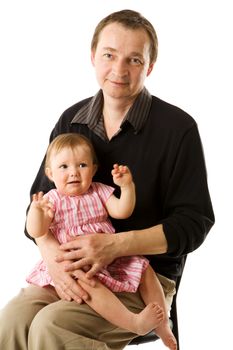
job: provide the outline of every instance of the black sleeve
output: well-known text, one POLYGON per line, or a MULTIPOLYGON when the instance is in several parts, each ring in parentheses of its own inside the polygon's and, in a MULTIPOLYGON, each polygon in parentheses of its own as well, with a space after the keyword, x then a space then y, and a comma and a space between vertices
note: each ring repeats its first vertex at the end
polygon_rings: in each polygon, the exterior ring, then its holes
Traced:
MULTIPOLYGON (((45 162, 45 155, 44 158, 39 169, 39 170, 33 183, 30 190, 30 200, 31 202, 32 195, 41 191, 45 193, 54 188, 55 188, 54 184, 51 182, 45 174, 44 168, 45 162)), ((52 140, 55 136, 57 132, 56 133, 57 124, 51 133, 50 138, 50 143, 52 140)), ((35 242, 35 241, 29 234, 26 229, 26 225, 25 224, 24 232, 27 237, 31 239, 35 242)), ((26 213, 27 213, 30 206, 30 203, 27 208, 26 213)))
POLYGON ((170 178, 165 201, 165 209, 166 219, 162 220, 163 227, 168 244, 168 255, 175 257, 191 252, 200 246, 205 239, 207 234, 214 223, 214 215, 207 183, 207 175, 202 144, 196 124, 186 132, 180 144, 179 148, 170 178))
MULTIPOLYGON (((77 131, 71 123, 72 120, 77 111, 91 99, 89 98, 86 99, 81 101, 75 104, 64 111, 58 120, 55 126, 50 135, 49 142, 50 143, 54 138, 60 134, 65 133, 77 131)), ((45 174, 44 168, 45 158, 44 156, 44 158, 34 181, 31 187, 30 194, 30 199, 32 196, 32 194, 42 191, 45 193, 54 188, 55 188, 54 184, 49 180, 45 174)), ((25 228, 24 232, 25 232, 26 236, 32 239, 28 233, 25 228)), ((27 209, 28 212, 28 209, 30 205, 29 205, 27 209)))

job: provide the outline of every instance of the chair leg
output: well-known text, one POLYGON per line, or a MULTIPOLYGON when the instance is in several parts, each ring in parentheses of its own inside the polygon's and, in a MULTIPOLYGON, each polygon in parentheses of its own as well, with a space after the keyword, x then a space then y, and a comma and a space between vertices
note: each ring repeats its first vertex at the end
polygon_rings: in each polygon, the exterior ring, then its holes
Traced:
POLYGON ((173 333, 177 341, 177 350, 180 350, 179 341, 179 333, 178 324, 177 309, 176 300, 176 296, 174 296, 174 297, 171 310, 171 318, 173 322, 173 333))

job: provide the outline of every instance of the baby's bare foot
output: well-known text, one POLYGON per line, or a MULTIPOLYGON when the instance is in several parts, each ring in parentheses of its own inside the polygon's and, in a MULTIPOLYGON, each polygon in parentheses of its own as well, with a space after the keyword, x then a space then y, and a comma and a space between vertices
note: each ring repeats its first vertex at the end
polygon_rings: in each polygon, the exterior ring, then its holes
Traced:
POLYGON ((168 323, 167 321, 160 323, 160 325, 156 328, 155 333, 160 337, 164 344, 166 346, 171 350, 177 350, 177 342, 172 332, 168 323))
POLYGON ((135 316, 135 329, 137 334, 142 335, 143 335, 158 327, 161 322, 163 321, 164 317, 164 313, 162 308, 156 303, 149 303, 145 308, 145 309, 135 316))
POLYGON ((166 345, 170 350, 177 350, 177 343, 175 338, 173 337, 171 337, 165 340, 167 341, 163 343, 166 345))

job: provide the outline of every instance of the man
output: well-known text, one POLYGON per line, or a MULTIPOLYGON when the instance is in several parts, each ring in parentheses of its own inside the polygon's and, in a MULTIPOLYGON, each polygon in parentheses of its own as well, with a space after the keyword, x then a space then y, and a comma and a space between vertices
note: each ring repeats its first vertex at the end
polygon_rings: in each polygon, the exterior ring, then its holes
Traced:
MULTIPOLYGON (((111 168, 114 163, 127 164, 132 171, 137 193, 137 202, 134 212, 130 218, 125 220, 112 220, 118 234, 114 235, 95 234, 80 237, 60 247, 54 237, 49 233, 36 241, 55 285, 44 288, 29 286, 3 310, 0 320, 5 326, 0 332, 0 344, 5 350, 22 349, 36 350, 41 349, 122 349, 136 335, 115 327, 95 314, 83 301, 90 296, 79 285, 75 279, 91 279, 99 269, 121 256, 146 255, 155 271, 159 274, 167 300, 167 307, 170 307, 176 279, 180 274, 184 257, 201 245, 214 222, 214 216, 208 189, 204 157, 197 126, 193 118, 180 109, 165 102, 150 94, 144 87, 145 78, 151 74, 157 55, 157 38, 153 26, 137 12, 124 10, 109 15, 100 22, 96 28, 92 42, 91 58, 101 90, 93 97, 80 102, 66 110, 62 115, 51 134, 50 142, 59 134, 69 132, 79 132, 90 138, 95 148, 100 164, 95 180, 112 185, 111 168)), ((120 300, 135 313, 141 310, 144 306, 138 294, 117 293, 120 300)), ((46 192, 53 186, 44 175, 43 163, 31 189, 31 194, 41 191, 46 192)))

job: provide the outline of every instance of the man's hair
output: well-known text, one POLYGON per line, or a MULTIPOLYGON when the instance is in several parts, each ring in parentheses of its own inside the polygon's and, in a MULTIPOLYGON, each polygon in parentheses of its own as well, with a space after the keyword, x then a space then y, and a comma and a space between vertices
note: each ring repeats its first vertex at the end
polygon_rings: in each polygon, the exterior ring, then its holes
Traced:
POLYGON ((50 163, 51 155, 54 153, 58 153, 63 149, 69 147, 67 148, 74 149, 75 147, 82 146, 86 147, 90 150, 91 156, 92 154, 93 164, 98 164, 98 162, 97 157, 93 146, 91 142, 88 138, 83 135, 76 133, 64 133, 66 134, 61 134, 59 135, 54 139, 53 140, 48 147, 46 154, 45 164, 45 168, 50 167, 50 163))
POLYGON ((92 51, 96 50, 99 39, 99 35, 106 26, 112 23, 118 23, 128 29, 136 30, 140 29, 144 30, 147 34, 150 40, 150 63, 154 63, 156 61, 158 52, 158 41, 156 32, 152 24, 144 17, 138 12, 131 10, 127 9, 115 12, 102 19, 96 27, 93 35, 91 43, 91 47, 92 51))

